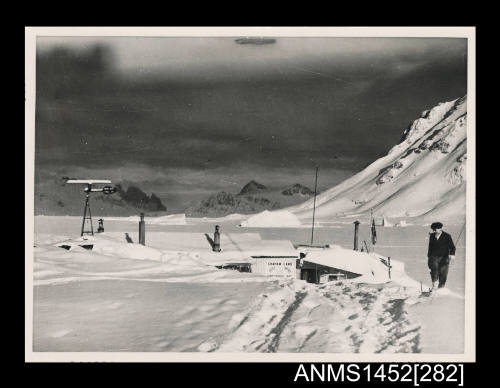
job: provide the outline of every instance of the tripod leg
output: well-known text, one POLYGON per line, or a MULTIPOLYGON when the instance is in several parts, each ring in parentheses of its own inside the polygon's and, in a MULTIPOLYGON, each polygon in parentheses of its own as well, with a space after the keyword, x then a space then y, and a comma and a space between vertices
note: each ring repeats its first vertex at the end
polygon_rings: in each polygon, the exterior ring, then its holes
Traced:
POLYGON ((91 212, 90 205, 88 201, 87 206, 88 206, 89 218, 91 230, 91 235, 94 236, 93 227, 91 212))
POLYGON ((84 232, 85 222, 86 218, 86 214, 88 203, 88 196, 87 194, 85 204, 83 217, 82 222, 81 232, 81 236, 83 236, 84 232))

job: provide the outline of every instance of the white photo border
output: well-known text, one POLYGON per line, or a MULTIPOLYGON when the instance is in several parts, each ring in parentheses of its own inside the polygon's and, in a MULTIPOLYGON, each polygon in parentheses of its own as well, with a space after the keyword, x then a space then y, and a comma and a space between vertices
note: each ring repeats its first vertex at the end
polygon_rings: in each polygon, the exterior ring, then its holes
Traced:
POLYGON ((475 234, 476 160, 475 117, 476 31, 475 27, 25 27, 25 34, 25 362, 252 362, 442 362, 476 362, 476 267, 475 259, 476 243, 475 234), (222 353, 140 352, 33 352, 33 254, 34 232, 34 194, 36 61, 36 38, 41 37, 102 37, 106 36, 153 37, 224 37, 247 36, 286 37, 416 37, 439 38, 467 38, 467 65, 467 176, 466 199, 466 258, 465 277, 464 352, 459 354, 398 353, 394 354, 296 353, 222 353))

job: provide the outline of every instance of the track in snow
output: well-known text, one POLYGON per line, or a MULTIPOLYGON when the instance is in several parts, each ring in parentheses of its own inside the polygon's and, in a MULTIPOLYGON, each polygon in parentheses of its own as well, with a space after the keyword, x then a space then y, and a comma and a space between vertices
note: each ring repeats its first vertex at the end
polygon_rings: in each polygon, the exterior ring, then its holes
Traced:
POLYGON ((245 313, 233 317, 229 327, 230 331, 212 350, 227 352, 321 352, 344 353, 376 353, 419 352, 420 324, 411 321, 406 311, 407 303, 420 303, 423 299, 415 298, 415 291, 396 286, 370 286, 351 283, 338 283, 319 286, 309 284, 299 281, 287 281, 282 284, 279 291, 269 294, 261 294, 245 313))

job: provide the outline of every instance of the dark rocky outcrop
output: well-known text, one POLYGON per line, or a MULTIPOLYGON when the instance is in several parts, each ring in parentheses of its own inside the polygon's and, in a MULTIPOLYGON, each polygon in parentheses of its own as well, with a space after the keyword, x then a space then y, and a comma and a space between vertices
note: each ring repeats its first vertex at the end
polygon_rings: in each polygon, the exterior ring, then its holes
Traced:
MULTIPOLYGON (((79 216, 82 214, 84 202, 84 185, 75 185, 67 184, 68 179, 78 179, 73 177, 57 175, 56 173, 39 173, 35 183, 35 215, 66 215, 79 216)), ((93 215, 104 216, 125 216, 136 215, 140 212, 144 212, 150 215, 158 214, 159 215, 167 210, 159 197, 153 193, 149 196, 143 191, 135 185, 122 182, 122 184, 116 184, 117 192, 111 195, 106 195, 100 192, 96 192, 92 193, 90 200, 93 215)), ((98 186, 95 188, 100 188, 103 186, 98 186)))
POLYGON ((313 191, 307 187, 297 183, 298 184, 295 184, 291 187, 282 191, 282 194, 285 195, 290 196, 296 194, 305 195, 307 196, 314 195, 314 191, 313 191))
POLYGON ((276 210, 288 206, 299 203, 315 193, 307 187, 299 184, 298 183, 285 189, 277 190, 269 189, 264 185, 252 180, 243 187, 238 194, 234 194, 222 191, 211 196, 186 210, 187 216, 206 216, 210 217, 223 216, 234 213, 247 214, 257 213, 266 210, 276 210))
POLYGON ((116 185, 118 193, 123 201, 132 206, 136 208, 154 212, 159 211, 166 211, 166 207, 162 203, 160 199, 153 192, 150 197, 144 192, 136 186, 129 186, 125 191, 120 184, 116 185))
POLYGON ((267 187, 253 180, 252 180, 244 186, 238 194, 239 195, 243 195, 251 193, 257 193, 259 192, 267 189, 267 187))
POLYGON ((429 149, 430 151, 434 151, 438 150, 442 153, 447 153, 449 152, 449 148, 450 146, 448 142, 446 142, 443 138, 432 145, 429 149))

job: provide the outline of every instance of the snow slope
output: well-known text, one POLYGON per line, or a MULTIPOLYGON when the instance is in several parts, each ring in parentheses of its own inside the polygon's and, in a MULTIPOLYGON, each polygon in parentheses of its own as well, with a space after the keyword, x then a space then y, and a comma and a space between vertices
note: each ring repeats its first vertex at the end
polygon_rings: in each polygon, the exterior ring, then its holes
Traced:
MULTIPOLYGON (((406 218, 410 217, 424 221, 435 219, 443 221, 462 221, 465 215, 466 170, 467 150, 467 100, 465 96, 453 101, 442 103, 431 109, 426 111, 404 131, 402 141, 391 149, 387 155, 377 160, 357 174, 338 185, 317 196, 316 203, 316 217, 319 221, 342 217, 366 215, 373 209, 375 216, 401 217, 406 218)), ((293 212, 302 220, 311 219, 313 199, 302 204, 286 209, 293 212)))

